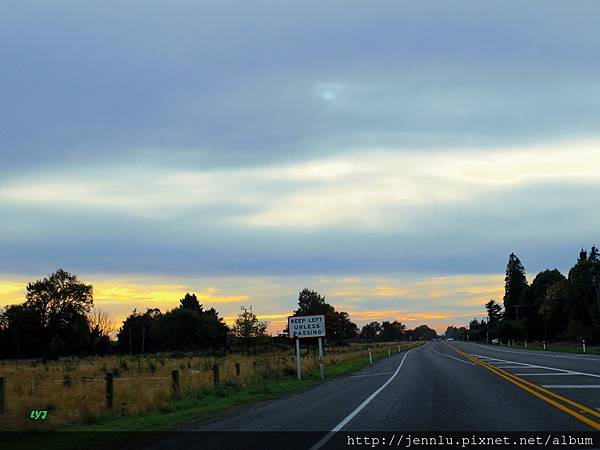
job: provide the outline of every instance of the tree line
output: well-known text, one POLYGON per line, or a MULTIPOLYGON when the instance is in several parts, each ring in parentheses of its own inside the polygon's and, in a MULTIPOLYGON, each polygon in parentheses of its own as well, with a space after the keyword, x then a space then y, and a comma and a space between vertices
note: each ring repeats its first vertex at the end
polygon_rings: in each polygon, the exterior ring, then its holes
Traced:
POLYGON ((485 305, 487 316, 485 320, 474 319, 470 322, 468 331, 469 339, 490 342, 493 338, 536 341, 578 341, 585 339, 591 343, 600 343, 600 251, 594 246, 588 251, 582 248, 575 263, 566 276, 557 269, 547 269, 539 272, 529 285, 524 267, 519 258, 512 252, 509 257, 506 269, 504 298, 502 307, 495 299, 489 300, 485 305))
MULTIPOLYGON (((194 293, 187 293, 181 298, 178 306, 165 312, 157 308, 150 308, 143 312, 135 310, 126 318, 117 331, 110 316, 94 308, 92 285, 81 282, 77 275, 59 269, 47 277, 28 284, 26 288, 25 300, 22 304, 9 305, 0 311, 0 358, 41 358, 45 360, 67 355, 104 354, 112 352, 136 354, 166 351, 223 351, 242 350, 248 353, 259 345, 266 345, 274 342, 273 337, 267 334, 267 324, 259 320, 251 310, 244 310, 237 318, 233 326, 229 327, 215 308, 205 308, 194 293), (111 338, 116 330, 116 341, 111 338)), ((318 292, 305 288, 299 293, 298 306, 292 315, 325 315, 327 340, 330 344, 341 345, 353 340, 381 341, 429 339, 436 336, 435 331, 424 325, 409 331, 400 321, 372 322, 359 329, 357 325, 351 321, 347 312, 337 310, 318 292)))

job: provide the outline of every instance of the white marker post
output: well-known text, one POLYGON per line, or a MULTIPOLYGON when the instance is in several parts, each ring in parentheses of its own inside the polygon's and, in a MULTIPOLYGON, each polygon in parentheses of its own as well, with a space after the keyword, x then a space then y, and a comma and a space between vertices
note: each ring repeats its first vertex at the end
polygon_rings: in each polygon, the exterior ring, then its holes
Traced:
POLYGON ((582 342, 583 349, 583 353, 586 353, 586 346, 585 339, 583 339, 582 342))
POLYGON ((300 342, 299 338, 295 338, 296 344, 296 360, 297 378, 299 382, 301 379, 301 367, 300 346, 300 342))
POLYGON ((371 364, 373 363, 371 350, 369 346, 368 351, 370 365, 371 364))
POLYGON ((323 352, 322 339, 320 336, 318 339, 319 353, 319 357, 320 375, 321 379, 324 379, 324 373, 323 356, 323 352))
POLYGON ((297 379, 301 381, 301 368, 300 345, 300 338, 319 338, 319 358, 321 378, 324 378, 322 339, 326 334, 325 329, 325 319, 324 315, 316 315, 314 316, 292 316, 288 317, 288 327, 289 337, 296 340, 296 357, 297 379))

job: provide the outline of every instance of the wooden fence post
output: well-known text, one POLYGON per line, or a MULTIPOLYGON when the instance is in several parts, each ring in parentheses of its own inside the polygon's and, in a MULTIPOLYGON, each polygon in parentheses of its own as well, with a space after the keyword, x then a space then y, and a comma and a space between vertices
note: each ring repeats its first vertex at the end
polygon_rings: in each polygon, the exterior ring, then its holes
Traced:
POLYGON ((172 370, 171 376, 172 378, 172 387, 173 397, 177 399, 180 395, 180 389, 179 374, 179 370, 172 370))
POLYGON ((213 371, 213 379, 215 387, 218 387, 220 383, 220 375, 219 366, 215 364, 212 369, 213 371))
POLYGON ((235 364, 236 374, 239 378, 241 371, 241 367, 239 362, 235 364))
POLYGON ((5 401, 6 403, 6 394, 5 396, 6 388, 6 384, 5 379, 4 377, 0 377, 0 414, 5 414, 6 408, 5 401))
POLYGON ((113 405, 113 396, 114 392, 113 387, 113 374, 111 373, 107 373, 105 374, 106 386, 106 406, 108 409, 112 409, 113 405))

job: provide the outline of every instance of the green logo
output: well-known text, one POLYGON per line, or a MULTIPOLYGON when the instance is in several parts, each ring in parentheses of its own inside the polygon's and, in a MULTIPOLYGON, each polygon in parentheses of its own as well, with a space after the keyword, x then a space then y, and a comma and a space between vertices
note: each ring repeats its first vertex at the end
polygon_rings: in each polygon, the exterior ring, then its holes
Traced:
POLYGON ((47 416, 48 411, 44 410, 32 410, 30 414, 30 418, 33 420, 45 420, 47 416))

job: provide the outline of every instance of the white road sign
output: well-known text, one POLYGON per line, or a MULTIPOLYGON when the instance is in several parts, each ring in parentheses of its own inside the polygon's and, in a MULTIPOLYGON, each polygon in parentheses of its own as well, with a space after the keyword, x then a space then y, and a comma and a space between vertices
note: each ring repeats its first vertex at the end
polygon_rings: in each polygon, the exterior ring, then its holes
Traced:
POLYGON ((324 315, 316 315, 312 316, 294 316, 288 317, 289 338, 306 338, 323 337, 326 335, 325 328, 325 319, 324 315))

